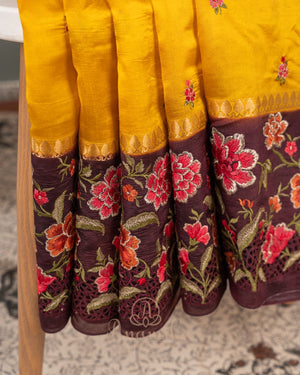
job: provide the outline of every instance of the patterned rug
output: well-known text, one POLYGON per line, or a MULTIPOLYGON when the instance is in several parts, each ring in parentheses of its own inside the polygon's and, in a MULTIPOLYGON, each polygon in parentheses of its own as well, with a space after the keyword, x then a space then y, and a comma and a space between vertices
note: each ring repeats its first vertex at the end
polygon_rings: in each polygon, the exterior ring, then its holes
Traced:
MULTIPOLYGON (((300 375, 300 331, 299 327, 300 302, 289 305, 266 306, 256 310, 247 310, 238 306, 227 291, 217 310, 211 315, 200 318, 191 317, 183 313, 180 302, 171 318, 162 330, 146 338, 132 339, 120 335, 117 329, 105 336, 85 336, 75 331, 70 324, 60 333, 46 336, 43 375, 105 375, 109 374, 166 375, 213 375, 217 374, 230 375, 300 375)), ((17 263, 15 186, 16 180, 17 128, 17 116, 13 114, 0 114, 0 225, 1 229, 0 248, 0 375, 12 375, 18 373, 17 294, 16 269, 17 263)))

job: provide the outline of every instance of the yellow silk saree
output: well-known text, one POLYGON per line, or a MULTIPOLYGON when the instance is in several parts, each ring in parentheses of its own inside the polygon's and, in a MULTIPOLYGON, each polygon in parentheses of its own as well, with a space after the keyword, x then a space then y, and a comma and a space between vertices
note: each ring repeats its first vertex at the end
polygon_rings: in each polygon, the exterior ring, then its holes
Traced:
POLYGON ((300 21, 296 2, 268 0, 262 4, 259 0, 239 2, 235 0, 128 0, 87 1, 51 0, 44 2, 18 0, 23 27, 27 84, 27 97, 31 126, 33 184, 38 288, 41 325, 46 332, 55 332, 63 328, 70 317, 75 328, 86 334, 103 334, 119 324, 122 334, 136 337, 149 334, 163 327, 180 297, 186 314, 201 315, 210 313, 217 307, 229 280, 232 295, 238 303, 248 308, 300 298, 300 169, 299 165, 300 77, 300 21))

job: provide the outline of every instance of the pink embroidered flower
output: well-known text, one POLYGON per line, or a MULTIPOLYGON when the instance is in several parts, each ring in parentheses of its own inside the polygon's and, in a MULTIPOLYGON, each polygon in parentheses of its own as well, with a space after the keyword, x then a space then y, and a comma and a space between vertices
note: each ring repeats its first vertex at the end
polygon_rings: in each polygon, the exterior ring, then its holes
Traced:
POLYGON ((165 251, 162 254, 161 258, 159 262, 159 266, 157 271, 157 275, 159 279, 159 282, 162 283, 165 279, 165 274, 167 263, 167 255, 165 251))
POLYGON ((112 166, 108 168, 104 177, 104 181, 92 185, 90 193, 94 196, 87 203, 90 209, 99 211, 99 216, 104 220, 111 216, 115 216, 119 213, 121 197, 120 188, 120 180, 122 172, 120 165, 118 168, 112 166))
POLYGON ((278 68, 278 74, 276 80, 280 81, 280 85, 285 84, 286 78, 289 72, 289 71, 287 66, 288 62, 285 57, 282 57, 281 59, 281 63, 278 68))
POLYGON ((278 147, 281 147, 282 142, 285 140, 285 136, 283 134, 287 128, 288 126, 288 122, 284 120, 282 120, 282 116, 280 112, 275 113, 277 114, 270 114, 268 120, 269 121, 265 123, 265 125, 263 129, 263 133, 266 138, 265 140, 265 144, 267 149, 270 150, 273 146, 274 145, 278 147))
POLYGON ((169 178, 169 170, 168 166, 169 162, 168 153, 164 157, 160 157, 156 160, 153 171, 148 178, 146 184, 148 191, 144 199, 148 203, 153 203, 156 210, 158 210, 160 206, 162 206, 166 204, 171 193, 171 186, 169 178))
POLYGON ((197 189, 201 188, 202 178, 200 172, 201 164, 199 160, 194 159, 192 154, 186 151, 178 155, 171 153, 171 162, 174 196, 175 200, 179 202, 186 203, 189 197, 193 197, 197 193, 197 189))
POLYGON ((138 265, 139 261, 136 255, 136 251, 139 247, 141 241, 135 236, 131 235, 130 231, 125 228, 125 227, 121 225, 120 236, 116 236, 113 240, 113 244, 115 245, 116 249, 120 251, 120 257, 123 268, 130 270, 138 265))
POLYGON ((42 269, 38 266, 37 267, 37 278, 38 290, 38 294, 40 294, 46 291, 47 287, 51 284, 56 280, 56 277, 48 276, 47 275, 43 273, 42 269))
POLYGON ((284 150, 289 156, 293 156, 297 151, 297 147, 295 142, 293 141, 287 141, 286 146, 284 150))
POLYGON ((171 221, 170 221, 165 225, 164 230, 164 234, 167 236, 165 237, 171 238, 173 236, 174 232, 174 223, 172 219, 171 221))
POLYGON ((49 202, 49 200, 47 196, 47 193, 42 191, 40 191, 36 189, 34 189, 34 198, 38 205, 39 204, 41 207, 44 204, 49 202))
POLYGON ((194 107, 195 93, 193 89, 193 85, 190 80, 187 80, 186 83, 187 88, 185 90, 185 106, 187 105, 191 105, 189 106, 194 107))
POLYGON ((187 249, 183 248, 179 249, 179 259, 181 271, 184 275, 186 275, 189 264, 189 258, 187 249))
POLYGON ((206 225, 202 226, 203 225, 199 222, 194 223, 196 224, 186 224, 184 225, 184 229, 188 234, 191 239, 195 239, 198 242, 200 242, 206 245, 209 241, 210 239, 210 235, 208 231, 208 227, 206 225))
POLYGON ((291 188, 290 199, 293 204, 293 207, 297 209, 298 208, 300 208, 300 174, 298 173, 291 178, 290 182, 291 188))
POLYGON ((266 234, 266 239, 262 246, 263 258, 267 264, 272 264, 280 254, 283 249, 287 246, 288 242, 293 236, 295 234, 295 230, 289 229, 285 223, 278 224, 275 228, 271 222, 266 234))
POLYGON ((222 180, 222 186, 228 194, 234 194, 237 190, 237 185, 238 185, 244 188, 250 186, 255 182, 256 178, 254 174, 250 170, 254 168, 258 159, 258 155, 255 150, 249 149, 244 149, 245 144, 244 135, 242 134, 235 134, 232 136, 226 137, 215 128, 212 128, 212 137, 211 141, 212 145, 212 150, 214 158, 214 167, 217 179, 222 180))
POLYGON ((211 6, 215 11, 216 14, 220 13, 219 12, 219 10, 221 15, 222 8, 226 8, 228 7, 224 4, 224 0, 211 0, 209 1, 211 6))
POLYGON ((146 282, 145 278, 139 278, 137 281, 137 283, 141 286, 145 284, 146 282))
POLYGON ((229 226, 226 220, 224 218, 222 221, 222 224, 227 232, 229 232, 230 235, 234 243, 237 243, 236 234, 229 226))
POLYGON ((109 285, 111 284, 114 273, 114 267, 113 263, 109 262, 105 267, 99 271, 99 277, 95 281, 96 285, 97 283, 98 290, 100 293, 107 292, 108 290, 109 285))

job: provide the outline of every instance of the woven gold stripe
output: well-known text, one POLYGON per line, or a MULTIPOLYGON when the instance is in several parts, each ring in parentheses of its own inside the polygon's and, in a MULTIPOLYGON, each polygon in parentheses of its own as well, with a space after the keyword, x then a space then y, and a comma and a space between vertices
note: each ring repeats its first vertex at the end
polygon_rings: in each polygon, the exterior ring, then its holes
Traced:
POLYGON ((32 153, 39 157, 44 158, 52 158, 61 156, 69 152, 74 149, 77 143, 77 135, 73 135, 63 139, 53 140, 45 140, 33 138, 31 140, 31 145, 32 153))
POLYGON ((228 100, 208 99, 207 102, 209 116, 213 118, 239 118, 252 117, 273 112, 288 110, 295 110, 300 108, 300 92, 293 92, 278 94, 254 98, 248 98, 233 100, 228 100))

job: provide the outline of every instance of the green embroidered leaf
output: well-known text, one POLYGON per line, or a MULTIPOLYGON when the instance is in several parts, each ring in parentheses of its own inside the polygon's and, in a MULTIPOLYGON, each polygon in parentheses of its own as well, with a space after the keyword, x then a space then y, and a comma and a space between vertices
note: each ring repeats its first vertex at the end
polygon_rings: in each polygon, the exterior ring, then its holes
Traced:
POLYGON ((218 6, 216 9, 215 7, 215 12, 217 16, 219 11, 219 10, 218 6))
POLYGON ((56 200, 54 206, 53 212, 52 213, 52 217, 56 220, 57 224, 62 223, 62 219, 64 207, 64 202, 66 191, 64 191, 56 200))
POLYGON ((162 299, 165 294, 170 290, 172 290, 172 284, 170 280, 166 280, 166 281, 162 283, 156 297, 156 303, 158 304, 162 299))
POLYGON ((270 160, 271 159, 267 159, 262 165, 262 170, 259 182, 259 192, 260 192, 262 187, 265 187, 263 188, 267 189, 267 181, 268 173, 272 172, 272 164, 270 160))
POLYGON ((198 218, 199 215, 198 212, 193 209, 191 209, 192 214, 196 216, 198 218))
POLYGON ((100 309, 101 307, 106 306, 113 304, 118 303, 119 300, 117 294, 113 293, 106 293, 108 294, 104 294, 99 297, 93 299, 87 306, 87 312, 89 315, 91 311, 100 309))
POLYGON ((227 6, 223 3, 221 7, 227 9, 227 6))
POLYGON ((144 188, 143 183, 138 180, 135 178, 132 180, 139 186, 143 189, 144 188))
POLYGON ((92 171, 90 165, 87 166, 82 169, 82 176, 87 177, 87 178, 91 177, 92 173, 92 171))
POLYGON ((160 260, 160 256, 158 256, 158 258, 157 256, 151 266, 151 268, 159 264, 160 260))
POLYGON ((93 273, 97 272, 97 273, 104 267, 102 266, 97 266, 93 267, 86 272, 95 272, 93 273))
POLYGON ((214 203, 211 195, 207 195, 204 199, 203 203, 208 206, 208 208, 212 211, 214 207, 214 203))
POLYGON ((297 261, 300 259, 300 251, 299 251, 292 253, 292 254, 285 264, 284 268, 283 269, 284 272, 290 267, 297 261))
POLYGON ((56 276, 61 280, 62 280, 64 276, 64 272, 63 272, 62 268, 60 268, 56 270, 56 276))
POLYGON ((123 166, 124 166, 127 172, 127 174, 130 174, 131 172, 130 167, 127 163, 123 162, 123 166))
POLYGON ((247 247, 250 245, 258 231, 258 227, 260 219, 264 211, 264 207, 261 207, 256 215, 253 220, 253 221, 245 225, 240 231, 237 236, 237 245, 240 252, 241 252, 247 247))
POLYGON ((99 220, 91 219, 87 217, 79 215, 77 215, 76 218, 76 228, 79 229, 90 230, 94 231, 98 231, 102 233, 104 236, 105 232, 105 226, 99 220))
POLYGON ((209 295, 213 290, 218 288, 221 285, 222 279, 220 275, 217 275, 215 279, 212 282, 209 287, 208 292, 207 290, 207 295, 209 295))
POLYGON ((41 191, 42 190, 40 186, 37 182, 38 181, 33 180, 34 186, 35 186, 37 190, 41 191))
POLYGON ((200 270, 203 275, 205 271, 205 270, 209 263, 212 257, 213 249, 213 244, 206 249, 201 258, 201 263, 200 270))
POLYGON ((298 235, 300 235, 300 222, 296 222, 295 227, 296 230, 298 235))
POLYGON ((145 290, 143 290, 133 287, 123 287, 119 292, 119 299, 121 300, 125 299, 129 299, 137 294, 141 293, 145 293, 145 290))
POLYGON ((143 270, 137 274, 133 276, 136 278, 140 278, 145 277, 146 273, 146 269, 143 270))
POLYGON ((102 251, 100 247, 97 250, 97 254, 96 259, 100 264, 104 264, 105 260, 105 256, 102 251))
POLYGON ((226 213, 225 212, 225 207, 222 196, 219 189, 216 187, 215 186, 215 191, 218 201, 221 211, 222 214, 226 213))
POLYGON ((187 291, 188 291, 201 296, 202 300, 204 299, 204 295, 203 291, 199 288, 199 286, 192 281, 188 279, 184 276, 182 274, 180 281, 181 287, 187 291))
POLYGON ((126 161, 129 165, 129 167, 130 165, 133 169, 135 165, 135 160, 130 156, 128 155, 124 156, 126 157, 126 161))
POLYGON ((142 160, 140 160, 136 166, 135 169, 136 173, 143 173, 144 169, 144 164, 142 160))
POLYGON ((56 309, 61 302, 63 302, 64 299, 67 299, 69 291, 70 290, 64 290, 62 293, 54 297, 50 303, 48 304, 44 310, 44 312, 47 312, 56 309))
POLYGON ((234 281, 235 283, 242 279, 243 277, 247 277, 246 276, 245 272, 241 269, 237 269, 234 275, 234 281))
POLYGON ((229 222, 231 224, 236 224, 239 220, 239 216, 235 218, 231 218, 229 222))
POLYGON ((132 217, 127 220, 124 226, 129 230, 132 231, 143 228, 144 227, 151 224, 155 224, 159 225, 159 219, 157 215, 153 212, 147 212, 139 214, 136 216, 132 217))
POLYGON ((263 270, 261 266, 258 271, 258 275, 260 280, 264 282, 266 282, 266 278, 263 270))

